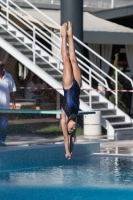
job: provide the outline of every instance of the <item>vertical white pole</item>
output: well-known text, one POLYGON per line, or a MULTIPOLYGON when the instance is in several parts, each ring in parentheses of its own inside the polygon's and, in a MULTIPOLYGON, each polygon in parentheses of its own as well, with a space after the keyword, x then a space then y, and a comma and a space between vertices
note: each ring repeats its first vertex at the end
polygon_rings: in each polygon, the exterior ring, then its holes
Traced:
POLYGON ((115 74, 115 107, 118 108, 118 71, 116 69, 115 74))
POLYGON ((18 73, 19 77, 21 77, 23 76, 23 67, 21 63, 19 63, 19 75, 18 73))
MULTIPOLYGON (((89 78, 90 88, 92 88, 92 70, 90 68, 89 78)), ((92 92, 90 91, 89 100, 89 104, 91 110, 92 108, 92 92)))
MULTIPOLYGON (((59 110, 60 108, 60 95, 57 91, 56 104, 56 109, 59 110)), ((59 119, 60 119, 60 114, 56 114, 56 118, 59 119)))
POLYGON ((53 4, 53 0, 51 0, 51 4, 53 4))
POLYGON ((27 73, 27 68, 28 67, 24 66, 24 81, 26 79, 27 73))
POLYGON ((36 56, 35 51, 35 35, 36 37, 35 32, 35 26, 33 26, 33 48, 32 46, 33 50, 33 63, 35 64, 36 61, 35 56, 36 56))
POLYGON ((114 8, 114 0, 111 0, 111 8, 114 8))
POLYGON ((9 19, 9 1, 7 0, 6 3, 7 10, 6 14, 7 18, 7 27, 8 29, 9 19))

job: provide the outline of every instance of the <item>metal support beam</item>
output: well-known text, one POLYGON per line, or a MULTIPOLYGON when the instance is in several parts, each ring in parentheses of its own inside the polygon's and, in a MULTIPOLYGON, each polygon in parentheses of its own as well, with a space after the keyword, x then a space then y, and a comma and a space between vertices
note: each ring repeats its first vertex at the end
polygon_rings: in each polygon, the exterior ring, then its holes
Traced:
MULTIPOLYGON (((83 0, 61 0, 61 25, 66 22, 69 21, 71 21, 73 24, 73 35, 77 37, 80 41, 83 41, 83 0)), ((83 49, 80 45, 75 42, 75 49, 81 53, 83 53, 83 49)))

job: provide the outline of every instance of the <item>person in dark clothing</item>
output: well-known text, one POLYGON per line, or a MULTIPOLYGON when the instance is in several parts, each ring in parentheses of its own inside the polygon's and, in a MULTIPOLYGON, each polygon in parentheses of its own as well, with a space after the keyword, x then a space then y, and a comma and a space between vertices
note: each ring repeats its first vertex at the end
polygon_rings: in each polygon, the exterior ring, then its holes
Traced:
MULTIPOLYGON (((16 86, 12 76, 10 75, 12 74, 7 73, 5 69, 5 65, 3 61, 1 59, 0 62, 0 109, 9 109, 10 107, 10 99, 12 103, 12 109, 15 109, 16 107, 15 102, 15 98, 16 86)), ((6 145, 5 142, 7 134, 8 122, 8 114, 4 113, 0 113, 0 146, 4 146, 6 145)))

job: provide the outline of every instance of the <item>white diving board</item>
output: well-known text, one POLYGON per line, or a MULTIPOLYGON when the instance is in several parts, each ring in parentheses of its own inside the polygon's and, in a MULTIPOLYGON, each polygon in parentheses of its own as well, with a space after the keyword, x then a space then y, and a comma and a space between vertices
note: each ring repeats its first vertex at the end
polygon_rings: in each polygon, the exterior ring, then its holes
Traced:
MULTIPOLYGON (((12 113, 16 114, 14 113, 23 114, 49 114, 53 115, 57 114, 61 114, 61 110, 33 110, 19 109, 20 110, 14 109, 0 109, 0 113, 7 113, 12 114, 12 113)), ((80 111, 79 110, 78 115, 80 115, 95 114, 95 111, 80 111)))

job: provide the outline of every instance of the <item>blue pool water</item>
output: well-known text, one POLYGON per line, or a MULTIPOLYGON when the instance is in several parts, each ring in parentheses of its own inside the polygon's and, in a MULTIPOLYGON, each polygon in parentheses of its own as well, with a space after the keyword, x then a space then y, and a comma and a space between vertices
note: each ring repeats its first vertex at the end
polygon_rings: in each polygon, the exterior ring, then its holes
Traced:
POLYGON ((45 155, 44 150, 38 151, 31 150, 31 151, 26 150, 24 151, 17 151, 0 153, 0 200, 43 200, 47 199, 54 200, 82 200, 80 199, 87 200, 128 200, 133 199, 133 159, 131 158, 103 157, 93 156, 86 155, 81 157, 74 157, 74 155, 72 160, 67 160, 64 158, 51 157, 51 155, 45 155))

